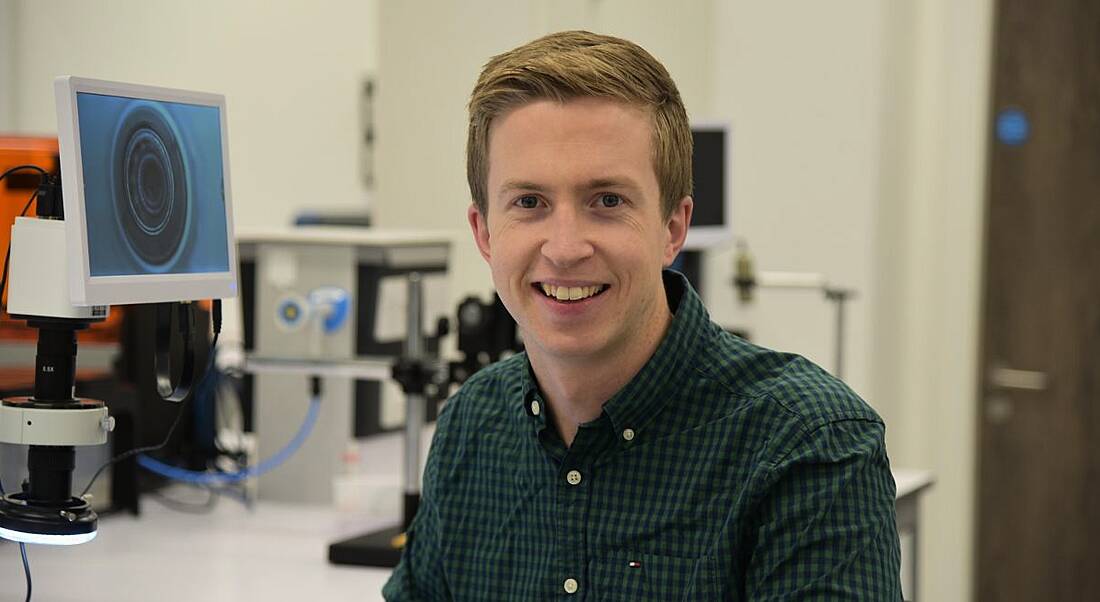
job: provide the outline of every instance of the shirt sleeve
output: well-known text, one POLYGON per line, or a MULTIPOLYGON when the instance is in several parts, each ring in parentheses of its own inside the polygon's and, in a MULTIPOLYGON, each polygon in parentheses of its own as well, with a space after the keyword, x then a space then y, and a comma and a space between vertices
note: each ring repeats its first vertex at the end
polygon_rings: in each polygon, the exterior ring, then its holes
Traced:
POLYGON ((437 427, 428 456, 424 474, 421 500, 415 517, 407 533, 406 543, 400 562, 382 590, 383 599, 391 602, 440 601, 451 599, 445 580, 442 563, 442 537, 439 512, 439 478, 441 458, 445 456, 446 441, 450 423, 451 408, 454 404, 452 398, 444 407, 437 421, 437 427))
POLYGON ((900 601, 900 550, 895 517, 895 486, 885 450, 883 424, 869 420, 844 420, 825 424, 801 437, 792 450, 772 467, 769 491, 762 498, 754 545, 745 579, 748 600, 900 601))
POLYGON ((431 505, 422 502, 407 535, 406 545, 401 560, 381 592, 385 600, 395 602, 406 602, 448 599, 444 592, 439 553, 439 535, 437 513, 431 505))

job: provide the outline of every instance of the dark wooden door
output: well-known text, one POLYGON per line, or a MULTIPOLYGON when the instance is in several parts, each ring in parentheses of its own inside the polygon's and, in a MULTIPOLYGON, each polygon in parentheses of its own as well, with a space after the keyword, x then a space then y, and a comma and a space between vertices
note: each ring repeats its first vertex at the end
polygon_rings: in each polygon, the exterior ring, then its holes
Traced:
POLYGON ((995 24, 982 350, 982 389, 980 393, 977 595, 980 602, 1100 600, 1100 0, 997 0, 995 24))

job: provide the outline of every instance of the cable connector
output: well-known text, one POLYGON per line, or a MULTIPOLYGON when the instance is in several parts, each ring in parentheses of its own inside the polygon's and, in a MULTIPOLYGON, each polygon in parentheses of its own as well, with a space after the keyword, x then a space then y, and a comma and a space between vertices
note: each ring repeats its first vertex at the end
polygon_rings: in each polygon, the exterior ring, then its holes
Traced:
POLYGON ((37 200, 36 215, 41 218, 57 219, 64 220, 64 211, 61 181, 59 177, 55 174, 49 174, 43 177, 36 194, 37 200))

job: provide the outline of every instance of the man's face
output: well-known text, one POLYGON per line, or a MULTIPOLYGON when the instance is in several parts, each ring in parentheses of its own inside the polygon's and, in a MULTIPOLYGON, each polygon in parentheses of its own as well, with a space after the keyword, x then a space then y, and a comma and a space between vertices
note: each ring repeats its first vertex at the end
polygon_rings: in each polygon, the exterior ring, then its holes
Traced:
POLYGON ((585 98, 564 102, 538 101, 523 105, 495 119, 490 132, 486 216, 471 205, 468 217, 480 251, 490 265, 496 290, 522 330, 528 350, 568 361, 605 359, 648 339, 667 312, 660 269, 672 263, 682 244, 691 212, 691 198, 684 198, 668 220, 662 214, 658 182, 653 167, 650 117, 641 109, 605 99, 585 98))

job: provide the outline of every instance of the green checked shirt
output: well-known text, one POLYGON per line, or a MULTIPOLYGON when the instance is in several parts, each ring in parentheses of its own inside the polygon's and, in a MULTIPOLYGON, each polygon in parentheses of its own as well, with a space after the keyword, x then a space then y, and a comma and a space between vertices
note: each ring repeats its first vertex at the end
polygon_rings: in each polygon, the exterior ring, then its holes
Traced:
POLYGON ((900 600, 899 546, 894 513, 895 489, 884 444, 884 424, 872 409, 843 384, 803 358, 755 347, 713 324, 696 293, 679 273, 665 272, 665 285, 674 318, 664 340, 636 377, 604 404, 602 416, 582 426, 568 449, 555 430, 524 353, 477 372, 441 411, 424 477, 423 498, 401 562, 382 592, 387 600, 525 601, 529 600, 658 601, 687 600, 900 600))

